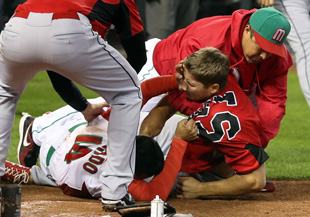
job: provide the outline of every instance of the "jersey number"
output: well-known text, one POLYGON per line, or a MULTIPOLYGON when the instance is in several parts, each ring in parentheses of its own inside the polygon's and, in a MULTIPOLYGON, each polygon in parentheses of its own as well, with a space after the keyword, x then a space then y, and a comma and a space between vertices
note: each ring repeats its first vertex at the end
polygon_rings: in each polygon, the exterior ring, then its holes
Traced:
MULTIPOLYGON (((68 153, 67 153, 65 157, 65 161, 69 164, 74 160, 76 160, 86 155, 91 152, 93 151, 86 146, 81 145, 81 144, 86 143, 98 144, 98 145, 102 143, 102 137, 95 136, 91 135, 80 135, 78 136, 77 136, 74 144, 68 153)), ((105 160, 101 155, 106 155, 106 145, 96 148, 96 149, 86 163, 83 164, 83 169, 92 174, 95 174, 98 170, 97 166, 102 164, 105 160)))
POLYGON ((227 122, 229 126, 230 127, 226 130, 228 139, 233 139, 240 130, 240 125, 238 117, 233 114, 229 112, 222 112, 220 113, 216 113, 213 117, 210 123, 212 128, 212 132, 211 130, 210 132, 204 128, 200 121, 196 122, 199 132, 199 134, 213 142, 220 142, 223 138, 225 134, 225 130, 223 126, 223 123, 227 122))

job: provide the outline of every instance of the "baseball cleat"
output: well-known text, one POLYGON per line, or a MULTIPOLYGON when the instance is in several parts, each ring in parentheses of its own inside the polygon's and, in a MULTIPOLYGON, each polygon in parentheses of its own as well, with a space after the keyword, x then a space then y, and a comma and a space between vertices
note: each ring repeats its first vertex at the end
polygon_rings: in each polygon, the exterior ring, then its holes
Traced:
POLYGON ((277 188, 275 183, 271 181, 266 181, 266 185, 265 186, 261 191, 262 192, 272 192, 276 190, 277 188))
POLYGON ((24 166, 31 167, 36 164, 37 160, 39 154, 40 146, 36 145, 33 140, 32 137, 32 127, 33 121, 35 118, 27 113, 23 113, 23 117, 21 119, 19 123, 19 134, 20 138, 17 150, 17 156, 19 164, 23 165, 24 166))
POLYGON ((127 193, 122 199, 118 200, 112 200, 101 198, 102 206, 105 212, 111 212, 116 211, 116 207, 122 206, 133 205, 135 204, 135 200, 132 197, 130 193, 127 193))
POLYGON ((5 164, 5 174, 1 177, 1 181, 5 181, 9 183, 20 184, 25 183, 23 184, 27 184, 29 181, 30 172, 30 168, 20 165, 13 163, 9 161, 6 161, 5 164))

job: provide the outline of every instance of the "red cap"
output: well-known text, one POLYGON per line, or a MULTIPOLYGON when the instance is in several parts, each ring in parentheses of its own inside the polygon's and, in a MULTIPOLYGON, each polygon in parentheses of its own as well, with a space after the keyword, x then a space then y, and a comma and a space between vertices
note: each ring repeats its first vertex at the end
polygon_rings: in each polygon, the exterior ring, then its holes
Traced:
POLYGON ((255 31, 254 32, 255 39, 257 43, 263 50, 276 55, 280 56, 284 58, 286 57, 286 49, 284 44, 279 45, 274 43, 267 40, 261 36, 255 31))

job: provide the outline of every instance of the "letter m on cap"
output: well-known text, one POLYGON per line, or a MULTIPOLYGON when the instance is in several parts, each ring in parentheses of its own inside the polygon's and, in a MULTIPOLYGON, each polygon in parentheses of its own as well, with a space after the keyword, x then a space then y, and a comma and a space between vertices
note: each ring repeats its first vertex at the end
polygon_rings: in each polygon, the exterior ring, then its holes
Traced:
POLYGON ((280 42, 283 40, 284 36, 285 36, 286 30, 279 28, 275 31, 275 32, 272 38, 274 40, 280 42))

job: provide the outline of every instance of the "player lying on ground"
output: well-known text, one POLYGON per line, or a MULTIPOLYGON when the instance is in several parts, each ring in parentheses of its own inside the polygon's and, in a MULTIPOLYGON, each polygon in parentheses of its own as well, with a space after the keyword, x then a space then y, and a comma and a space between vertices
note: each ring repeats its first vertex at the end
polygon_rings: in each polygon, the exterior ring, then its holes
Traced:
POLYGON ((184 178, 180 177, 177 186, 177 193, 179 198, 197 198, 213 196, 224 196, 237 195, 262 190, 265 185, 265 162, 269 157, 262 147, 260 138, 261 130, 260 121, 256 110, 235 79, 230 75, 228 75, 229 67, 229 62, 228 58, 215 48, 203 48, 189 56, 176 67, 179 72, 183 74, 184 78, 183 87, 183 92, 169 96, 165 96, 161 101, 150 113, 144 120, 141 126, 140 134, 152 137, 157 135, 161 130, 166 120, 176 112, 186 109, 189 104, 184 103, 186 98, 188 103, 193 104, 190 100, 198 102, 203 104, 191 115, 189 119, 193 119, 198 127, 198 134, 199 138, 194 141, 189 143, 182 163, 181 172, 192 174, 192 176, 203 176, 206 171, 209 171, 224 179, 219 181, 203 182, 205 179, 202 177, 198 181, 191 177, 184 178))
MULTIPOLYGON (((21 164, 31 167, 32 177, 36 184, 56 186, 57 184, 63 188, 64 192, 68 194, 82 197, 89 196, 100 197, 100 181, 99 176, 101 172, 97 173, 97 169, 102 169, 106 156, 106 147, 100 147, 107 141, 107 128, 109 117, 109 112, 104 112, 96 119, 88 125, 83 115, 70 107, 67 106, 47 115, 35 119, 34 123, 31 124, 33 118, 24 116, 21 120, 20 129, 20 142, 18 150, 18 159, 21 164), (37 159, 39 149, 40 151, 40 160, 41 168, 35 166, 37 159), (78 136, 76 134, 84 130, 86 132, 90 131, 90 135, 78 136), (71 183, 76 181, 76 177, 81 177, 80 181, 73 184, 71 183), (95 139, 94 144, 90 143, 89 138, 95 139), (103 134, 95 138, 93 134, 103 134), (62 155, 62 153, 64 158, 54 159, 62 155), (74 166, 80 163, 80 168, 74 166), (97 150, 88 150, 92 147, 97 150), (50 171, 54 171, 53 176, 50 171), (101 138, 102 136, 102 140, 95 140, 101 138), (64 164, 63 167, 58 164, 64 164), (89 174, 96 173, 92 176, 89 174)), ((134 198, 138 200, 152 200, 157 193, 162 199, 166 199, 169 194, 180 167, 182 157, 186 148, 186 143, 178 138, 182 138, 187 140, 191 138, 196 138, 197 128, 193 123, 181 124, 174 138, 174 133, 177 123, 184 118, 176 116, 177 121, 172 120, 173 126, 168 125, 167 129, 157 138, 162 141, 161 143, 166 154, 170 147, 171 142, 178 145, 172 145, 162 173, 154 178, 150 183, 134 181, 130 184, 129 189, 133 194, 134 198)), ((143 93, 143 105, 150 98, 154 96, 178 87, 175 77, 170 76, 147 80, 140 85, 143 93), (152 88, 152 85, 158 88, 152 88)), ((143 178, 146 176, 156 175, 161 170, 160 166, 156 169, 150 170, 152 165, 157 161, 162 162, 161 158, 149 162, 152 157, 154 152, 148 149, 143 155, 138 148, 138 155, 149 161, 137 159, 137 164, 146 166, 142 169, 136 168, 136 178, 143 178), (151 158, 146 152, 151 152, 151 158)), ((26 169, 18 165, 6 162, 6 174, 2 179, 10 179, 15 182, 21 180, 28 181, 27 175, 30 171, 30 168, 26 169), (21 175, 22 170, 27 172, 21 175)), ((91 101, 92 105, 101 104, 102 99, 97 99, 98 102, 91 101)))
MULTIPOLYGON (((100 116, 88 125, 81 113, 76 111, 69 106, 65 106, 53 112, 46 114, 34 119, 32 116, 25 116, 21 122, 24 127, 24 134, 21 138, 21 142, 25 139, 30 142, 30 146, 40 148, 39 161, 40 159, 40 167, 35 165, 30 168, 19 166, 6 161, 6 174, 5 178, 16 178, 15 182, 20 181, 42 185, 58 186, 62 189, 64 193, 72 196, 100 198, 101 187, 100 174, 104 173, 103 166, 106 161, 107 147, 107 130, 108 122, 104 117, 100 116), (24 174, 19 176, 17 170, 26 171, 24 174), (29 174, 32 178, 28 181, 29 174)), ((136 143, 136 159, 135 178, 127 188, 135 200, 151 201, 157 195, 166 200, 177 176, 187 144, 184 140, 190 140, 197 137, 197 128, 193 120, 185 125, 185 120, 183 116, 175 115, 166 124, 161 134, 154 140, 148 137, 142 136, 137 136, 136 143), (156 175, 149 183, 141 180, 154 175, 156 175), (164 164, 164 157, 161 147, 165 153, 166 159, 164 164)), ((147 113, 142 113, 141 116, 145 117, 147 113)), ((102 100, 101 97, 96 100, 102 100)))

